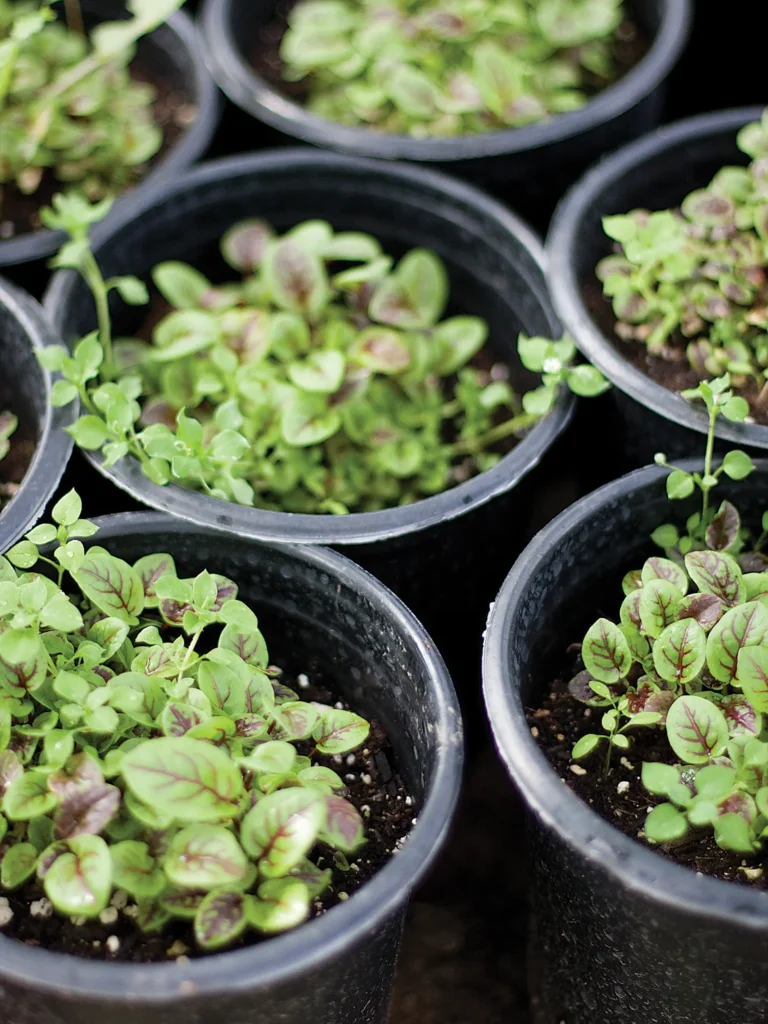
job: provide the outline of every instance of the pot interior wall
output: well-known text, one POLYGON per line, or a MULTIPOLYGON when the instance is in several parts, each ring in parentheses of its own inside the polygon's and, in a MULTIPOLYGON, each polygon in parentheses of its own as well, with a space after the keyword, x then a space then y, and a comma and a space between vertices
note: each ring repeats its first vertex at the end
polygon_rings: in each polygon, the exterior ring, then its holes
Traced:
POLYGON ((47 392, 45 376, 37 360, 28 335, 16 318, 11 316, 4 305, 0 304, 0 411, 9 410, 19 418, 19 426, 15 438, 37 442, 40 438, 45 420, 47 392))

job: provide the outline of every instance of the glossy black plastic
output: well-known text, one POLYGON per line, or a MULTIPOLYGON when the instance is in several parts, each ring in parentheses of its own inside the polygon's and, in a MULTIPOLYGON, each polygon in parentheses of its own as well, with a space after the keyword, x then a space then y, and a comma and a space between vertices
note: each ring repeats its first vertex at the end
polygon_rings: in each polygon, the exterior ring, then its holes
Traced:
MULTIPOLYGON (((735 138, 742 125, 760 118, 761 107, 717 112, 680 121, 627 146, 595 166, 563 198, 554 215, 546 243, 547 275, 553 301, 566 330, 572 335, 581 351, 613 382, 616 400, 625 425, 625 446, 635 465, 650 462, 655 451, 664 451, 671 456, 693 455, 702 450, 701 434, 707 432, 707 419, 702 406, 694 406, 649 378, 623 354, 620 340, 608 337, 594 321, 584 301, 583 286, 594 277, 594 266, 612 249, 601 227, 602 216, 624 213, 639 207, 655 210, 676 206, 691 190, 705 186, 723 165, 745 165, 749 158, 738 149, 735 138)), ((755 450, 768 449, 768 428, 759 425, 739 424, 720 419, 716 431, 718 439, 755 450)))
POLYGON ((279 0, 206 0, 200 19, 206 59, 213 76, 230 99, 252 115, 290 137, 319 146, 357 155, 437 164, 461 176, 491 186, 509 199, 513 207, 527 216, 558 195, 593 159, 652 128, 660 120, 663 82, 678 59, 688 37, 691 9, 688 0, 637 0, 629 5, 652 44, 647 54, 624 78, 598 95, 583 108, 540 124, 477 135, 425 140, 341 125, 316 117, 278 91, 254 71, 249 58, 261 27, 270 22, 279 0))
MULTIPOLYGON (((197 108, 197 115, 172 147, 136 186, 117 201, 112 216, 116 215, 118 209, 131 207, 200 158, 208 147, 215 132, 221 112, 221 97, 203 61, 196 27, 188 15, 181 11, 172 15, 165 23, 139 42, 138 53, 143 66, 151 69, 161 79, 169 82, 197 108)), ((64 235, 47 229, 0 241, 0 266, 8 266, 41 259, 53 254, 62 244, 64 235)), ((80 0, 85 16, 89 20, 107 20, 124 16, 125 5, 114 0, 80 0)))
POLYGON ((55 409, 50 406, 51 375, 40 367, 35 355, 42 347, 62 343, 45 318, 41 306, 26 294, 0 277, 0 411, 9 410, 17 416, 19 423, 17 436, 35 444, 35 451, 18 492, 0 514, 0 552, 5 551, 34 525, 57 486, 70 456, 72 441, 62 429, 74 419, 75 408, 55 409))
POLYGON ((156 551, 170 551, 182 576, 196 574, 206 567, 238 582, 240 598, 256 610, 274 661, 293 671, 320 675, 357 709, 381 722, 393 743, 397 766, 412 794, 418 821, 400 852, 347 901, 294 931, 247 949, 214 955, 185 964, 108 964, 32 948, 0 936, 0 986, 5 1024, 274 1024, 385 1024, 405 908, 413 887, 428 869, 445 838, 458 794, 462 761, 462 730, 455 693, 444 663, 422 626, 397 598, 348 559, 327 549, 265 544, 221 534, 155 512, 104 517, 94 541, 128 561, 156 551))
MULTIPOLYGON (((529 977, 535 1024, 764 1024, 768 995, 768 894, 739 884, 716 880, 683 868, 615 829, 563 784, 532 736, 524 709, 539 704, 550 684, 566 667, 565 652, 600 614, 619 610, 622 575, 656 551, 648 536, 661 522, 683 521, 697 506, 696 499, 670 504, 665 495, 665 471, 652 467, 629 474, 575 503, 538 534, 517 561, 499 593, 488 622, 483 663, 485 703, 499 751, 530 812, 529 848, 532 924, 529 945, 529 977)), ((768 461, 746 480, 738 483, 724 480, 717 490, 739 507, 746 522, 757 528, 768 501, 768 461)), ((701 470, 696 461, 684 465, 701 470)))
MULTIPOLYGON (((93 235, 94 251, 106 276, 133 272, 145 277, 156 263, 169 258, 189 261, 225 278, 233 273, 219 261, 217 244, 224 231, 242 217, 262 216, 282 231, 309 217, 327 218, 337 229, 356 229, 374 234, 395 256, 416 245, 431 248, 446 262, 451 283, 451 310, 484 316, 490 323, 490 347, 523 378, 516 352, 517 332, 560 336, 541 274, 539 241, 522 221, 472 187, 425 169, 324 153, 306 147, 216 161, 193 170, 133 211, 125 210, 93 235)), ((341 516, 278 513, 226 503, 176 486, 158 487, 145 478, 136 460, 125 459, 105 471, 96 454, 89 457, 112 482, 142 502, 180 517, 242 536, 268 540, 337 545, 393 588, 427 625, 446 656, 466 651, 475 671, 479 662, 479 636, 488 604, 503 579, 503 566, 521 549, 522 522, 530 515, 533 497, 518 487, 565 427, 574 405, 571 396, 563 395, 554 411, 492 469, 450 490, 410 505, 376 512, 341 516)), ((46 309, 68 342, 95 327, 93 303, 81 279, 69 271, 55 275, 46 297, 46 309)), ((115 304, 117 334, 131 334, 143 313, 115 304)))

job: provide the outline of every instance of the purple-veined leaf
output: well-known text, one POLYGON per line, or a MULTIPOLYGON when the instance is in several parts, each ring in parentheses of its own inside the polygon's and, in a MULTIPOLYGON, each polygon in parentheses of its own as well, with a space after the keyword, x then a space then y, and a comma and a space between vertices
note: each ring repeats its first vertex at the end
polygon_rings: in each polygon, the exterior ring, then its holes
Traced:
POLYGON ((731 682, 736 676, 738 655, 742 648, 759 646, 768 640, 768 608, 757 602, 748 602, 727 611, 709 633, 707 640, 707 665, 714 678, 722 682, 731 682))
POLYGON ((340 797, 332 795, 326 795, 325 799, 326 809, 326 822, 320 833, 319 838, 335 848, 345 853, 354 853, 364 841, 364 830, 362 818, 355 807, 348 801, 340 797))
POLYGON ((633 570, 624 575, 622 582, 623 595, 628 596, 636 590, 642 589, 643 583, 641 570, 633 570))
POLYGON ((226 947, 236 940, 245 930, 249 922, 246 910, 253 897, 246 896, 242 891, 231 888, 220 888, 207 895, 198 908, 194 921, 194 932, 197 943, 202 949, 214 950, 226 947))
POLYGON ((627 625, 632 625, 640 630, 642 623, 640 612, 640 605, 641 589, 635 589, 628 594, 624 599, 620 607, 620 623, 627 625))
POLYGON ((633 660, 641 662, 649 656, 650 652, 650 644, 638 627, 633 624, 628 624, 622 623, 619 627, 624 636, 630 651, 633 660))
POLYGON ((257 628, 244 632, 231 623, 223 628, 219 641, 219 647, 237 654, 244 662, 257 668, 264 668, 268 663, 268 655, 266 643, 261 633, 257 628))
POLYGON ((246 274, 250 274, 257 270, 263 260, 268 244, 274 236, 273 230, 265 221, 257 219, 249 219, 237 223, 224 234, 220 243, 222 255, 230 266, 246 274))
POLYGON ((241 826, 241 841, 246 851, 254 860, 258 860, 260 873, 267 878, 280 877, 292 869, 307 853, 313 845, 326 820, 324 796, 321 792, 303 788, 292 788, 276 791, 260 800, 246 815, 241 826))
POLYGON ((320 895, 326 890, 331 881, 332 873, 330 868, 322 870, 305 857, 290 871, 287 877, 300 881, 306 886, 311 898, 315 898, 320 895))
POLYGON ((167 700, 166 695, 159 681, 136 672, 125 672, 114 677, 108 685, 110 693, 109 704, 130 717, 133 721, 152 728, 161 713, 167 700))
POLYGON ((281 705, 290 702, 299 700, 298 694, 292 689, 274 678, 271 678, 270 680, 276 704, 281 705))
POLYGON ((186 613, 191 610, 191 605, 187 603, 183 603, 170 598, 163 598, 159 600, 158 607, 163 620, 168 624, 174 626, 181 627, 186 613))
POLYGON ((139 799, 154 808, 179 820, 210 821, 223 820, 237 816, 243 792, 243 785, 240 771, 225 752, 209 743, 184 736, 180 738, 163 738, 149 740, 128 752, 121 764, 121 772, 128 786, 139 799))
MULTIPOLYGON (((178 675, 180 664, 184 657, 183 649, 168 645, 139 648, 131 664, 132 672, 160 678, 169 678, 178 675)), ((191 667, 194 663, 194 654, 187 660, 187 667, 191 667)))
POLYGON ((251 771, 262 772, 274 774, 287 774, 293 769, 297 754, 294 745, 285 741, 271 740, 260 744, 252 751, 248 757, 241 759, 241 763, 251 771))
POLYGON ((160 899, 160 905, 174 917, 191 920, 194 918, 200 905, 208 893, 202 891, 190 890, 188 891, 176 891, 166 892, 160 899))
POLYGON ((585 704, 591 704, 598 699, 594 691, 591 686, 592 678, 587 670, 583 670, 571 679, 568 685, 568 691, 573 698, 578 701, 585 704))
POLYGON ((138 624, 138 616, 144 608, 144 592, 142 582, 135 570, 128 563, 105 552, 87 553, 83 563, 74 575, 75 581, 83 592, 98 608, 109 616, 114 616, 133 625, 138 624))
POLYGON ((0 754, 0 798, 3 797, 12 783, 23 775, 23 766, 16 753, 10 750, 3 750, 0 754))
POLYGON ((258 890, 258 899, 250 901, 248 905, 248 913, 249 923, 262 932, 269 934, 281 932, 295 927, 306 919, 309 911, 310 896, 309 891, 302 881, 292 878, 279 878, 262 883, 258 890))
POLYGON ((99 835, 118 812, 121 800, 121 792, 115 786, 103 783, 89 788, 70 793, 66 799, 62 799, 54 817, 55 839, 66 840, 83 835, 99 835))
POLYGON ((281 308, 290 312, 301 313, 313 320, 324 309, 331 295, 326 272, 322 261, 316 254, 305 249, 289 238, 284 238, 270 244, 265 254, 263 264, 263 279, 275 303, 281 308))
POLYGON ((10 821, 25 821, 47 814, 58 805, 58 797, 48 789, 49 776, 43 772, 32 770, 14 778, 8 787, 3 798, 2 811, 10 821))
POLYGON ((249 862, 235 836, 226 828, 220 825, 195 823, 181 830, 173 839, 163 861, 165 873, 172 883, 180 888, 208 891, 223 885, 237 884, 246 878, 249 868, 249 862))
POLYGON ((298 447, 306 447, 318 444, 332 436, 338 431, 341 425, 341 418, 337 409, 331 408, 318 396, 297 392, 294 398, 283 407, 281 415, 281 430, 283 438, 288 444, 298 447))
POLYGON ((166 553, 157 553, 140 558, 133 566, 141 581, 145 597, 145 607, 157 607, 158 599, 155 593, 155 585, 159 579, 165 576, 177 576, 176 566, 173 557, 166 553))
POLYGON ((693 681, 700 673, 705 663, 707 643, 705 632, 694 618, 677 620, 665 628, 653 646, 653 656, 654 666, 660 677, 666 681, 686 685, 693 681))
POLYGON ((57 797, 60 801, 65 802, 80 793, 89 791, 104 784, 104 777, 98 764, 92 757, 85 753, 78 753, 69 758, 64 768, 48 775, 48 787, 57 797))
POLYGON ((745 572, 743 578, 746 589, 746 598, 748 601, 757 600, 764 604, 768 604, 768 572, 762 570, 753 572, 745 572))
POLYGON ((745 647, 738 652, 735 678, 734 683, 740 686, 745 696, 756 712, 768 712, 768 647, 754 647, 745 647))
POLYGON ((225 602, 236 599, 237 598, 238 588, 236 583, 223 575, 213 573, 211 576, 216 585, 216 597, 211 605, 209 610, 216 613, 220 612, 225 602))
POLYGON ((717 514, 713 518, 706 530, 706 543, 710 549, 723 551, 731 547, 738 538, 741 522, 740 516, 736 508, 729 501, 723 501, 717 514))
POLYGON ((688 579, 684 570, 672 560, 658 556, 652 556, 645 562, 641 572, 641 580, 643 585, 655 579, 662 579, 671 583, 684 595, 688 588, 688 579))
POLYGON ((97 916, 106 908, 112 886, 112 862, 107 844, 99 836, 83 835, 66 841, 67 851, 59 854, 46 872, 44 882, 46 894, 59 912, 66 915, 92 917, 97 916))
POLYGON ((328 394, 336 392, 340 386, 344 376, 346 362, 342 353, 336 350, 314 351, 304 361, 291 364, 288 368, 289 377, 294 385, 304 391, 328 394))
POLYGON ((653 579, 643 586, 639 605, 642 627, 645 633, 654 639, 659 637, 664 629, 672 623, 676 618, 683 595, 679 589, 669 581, 661 579, 653 579))
POLYGON ((270 712, 270 734, 273 739, 287 739, 293 741, 308 739, 312 734, 318 722, 319 715, 317 709, 311 704, 299 701, 292 701, 280 704, 270 712))
POLYGON ((625 638, 618 626, 604 618, 600 618, 587 631, 582 646, 582 659, 587 670, 594 680, 610 685, 617 682, 626 676, 632 664, 632 658, 625 638))
POLYGON ((317 745, 317 750, 321 753, 332 755, 343 754, 360 746, 368 737, 370 726, 368 722, 360 716, 346 710, 333 708, 322 709, 320 720, 314 728, 313 735, 317 745))
POLYGON ((215 713, 222 712, 231 718, 246 712, 245 689, 244 683, 234 670, 223 664, 206 660, 202 660, 199 666, 198 673, 198 684, 203 693, 207 696, 215 713))
POLYGON ((275 705, 275 697, 270 678, 263 672, 251 667, 245 689, 246 712, 262 714, 272 709, 275 705))
POLYGON ((166 705, 160 718, 160 726, 167 737, 177 738, 183 736, 193 728, 203 723, 207 717, 197 708, 188 703, 176 701, 170 701, 166 705))
POLYGON ((696 620, 706 633, 713 628, 726 608, 721 599, 711 594, 697 593, 683 598, 680 603, 677 615, 679 619, 692 618, 696 620))
POLYGON ((385 374, 395 374, 407 369, 411 362, 411 351, 404 337, 397 331, 391 328, 372 326, 362 330, 348 350, 349 358, 366 369, 385 374))
POLYGON ((673 750, 685 763, 692 764, 706 763, 723 753, 728 743, 728 727, 723 713, 716 705, 702 697, 694 695, 677 697, 667 713, 666 727, 668 739, 673 750))
POLYGON ((314 765, 303 769, 298 772, 298 777, 302 784, 306 786, 321 789, 329 794, 336 791, 345 789, 345 783, 337 773, 330 769, 323 766, 314 765))
POLYGON ((202 740, 217 747, 228 749, 229 740, 236 736, 236 727, 234 721, 226 715, 220 715, 209 718, 201 724, 192 728, 187 735, 193 739, 202 740))
POLYGON ((9 662, 0 657, 0 689, 5 690, 15 697, 23 698, 28 693, 34 692, 45 682, 47 665, 46 650, 41 640, 37 638, 32 656, 19 662, 9 662))
POLYGON ((746 695, 737 694, 725 695, 718 703, 727 721, 730 737, 736 737, 759 736, 762 728, 762 716, 755 708, 746 695))
POLYGON ((694 551, 685 556, 685 564, 689 575, 703 593, 713 594, 721 599, 726 606, 733 607, 745 600, 745 586, 742 576, 742 572, 736 560, 726 553, 717 551, 694 551))
POLYGON ((268 726, 266 719, 258 715, 248 713, 235 719, 236 734, 239 738, 248 743, 252 743, 266 735, 268 726))
POLYGON ((158 896, 166 886, 166 879, 156 860, 150 853, 147 843, 131 840, 115 843, 110 848, 113 870, 113 881, 115 886, 140 899, 152 899, 158 896))

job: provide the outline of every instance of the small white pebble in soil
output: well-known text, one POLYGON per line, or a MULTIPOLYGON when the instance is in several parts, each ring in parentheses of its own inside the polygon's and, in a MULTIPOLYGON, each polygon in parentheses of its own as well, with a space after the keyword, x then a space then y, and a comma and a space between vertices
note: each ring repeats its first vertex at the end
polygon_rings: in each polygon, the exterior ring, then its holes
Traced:
POLYGON ((1 896, 0 901, 0 928, 7 926, 12 920, 14 916, 14 913, 7 898, 1 896))
POLYGON ((42 897, 42 899, 35 901, 30 904, 30 915, 37 918, 46 919, 51 917, 53 913, 53 904, 47 899, 42 897))
POLYGON ((532 737, 535 739, 539 737, 539 731, 537 727, 533 726, 530 730, 532 737))
POLYGON ((112 935, 107 938, 106 943, 106 947, 109 953, 115 954, 119 951, 120 947, 120 941, 118 937, 114 935, 112 935))
POLYGON ((81 927, 86 924, 88 919, 84 916, 74 916, 70 919, 73 926, 77 927, 81 927))
POLYGON ((347 773, 344 777, 346 782, 353 782, 357 779, 355 775, 351 773, 347 773))
POLYGON ((346 765, 351 766, 356 763, 356 756, 353 754, 349 754, 346 758, 346 765))
POLYGON ((99 918, 100 922, 106 926, 114 924, 118 919, 118 910, 114 907, 107 907, 100 913, 99 918))
POLYGON ((95 940, 92 944, 92 948, 96 949, 100 949, 101 947, 101 941, 97 940, 95 940))
POLYGON ((188 952, 188 947, 180 940, 176 940, 169 948, 167 951, 167 956, 174 958, 184 955, 188 952))
POLYGON ((763 869, 758 867, 750 867, 743 866, 739 869, 749 881, 756 881, 763 877, 763 869))
POLYGON ((342 764, 343 763, 343 759, 342 755, 333 755, 333 759, 334 763, 338 764, 342 764))
POLYGON ((343 891, 338 893, 338 899, 341 901, 345 901, 349 899, 349 894, 343 891))
POLYGON ((357 872, 360 870, 358 864, 354 862, 350 864, 350 869, 357 872))
POLYGON ((344 705, 342 701, 337 701, 334 706, 337 709, 342 710, 344 709, 344 705))
POLYGON ((623 780, 618 783, 617 788, 617 792, 620 796, 625 793, 629 790, 630 786, 629 781, 623 780))
POLYGON ((587 774, 586 769, 576 764, 572 764, 570 767, 570 771, 574 774, 578 776, 583 776, 587 774))
POLYGON ((368 748, 364 748, 362 752, 363 756, 367 757, 368 755, 369 757, 370 752, 368 748))
POLYGON ((418 818, 416 817, 414 817, 411 822, 411 824, 415 826, 417 824, 418 820, 418 818))
POLYGON ((405 803, 407 806, 411 806, 413 802, 411 797, 406 795, 405 799, 405 803))
POLYGON ((623 755, 620 759, 620 764, 628 770, 633 771, 635 766, 625 757, 623 755))
POLYGON ((182 954, 175 959, 175 963, 179 965, 184 965, 190 963, 190 959, 187 955, 182 954))
POLYGON ((123 890, 116 890, 110 900, 110 905, 118 910, 122 910, 127 906, 128 900, 128 893, 123 890))
POLYGON ((301 673, 297 677, 297 682, 300 688, 308 688, 310 684, 309 679, 306 674, 301 673))
POLYGON ((123 910, 124 915, 130 918, 137 918, 139 913, 139 907, 135 904, 128 904, 123 910))
POLYGON ((366 785, 370 785, 372 782, 372 777, 368 774, 361 774, 361 781, 366 785))
POLYGON ((366 805, 361 805, 360 810, 362 814, 367 816, 371 814, 371 809, 369 805, 365 804, 366 805))

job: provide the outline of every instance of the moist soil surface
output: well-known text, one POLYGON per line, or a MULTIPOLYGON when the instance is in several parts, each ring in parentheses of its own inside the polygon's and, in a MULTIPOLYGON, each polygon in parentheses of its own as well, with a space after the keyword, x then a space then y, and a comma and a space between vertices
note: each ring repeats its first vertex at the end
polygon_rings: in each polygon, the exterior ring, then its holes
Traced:
MULTIPOLYGON (((284 66, 280 56, 280 45, 287 28, 289 14, 297 0, 283 0, 277 5, 274 16, 266 25, 262 26, 248 51, 250 62, 255 72, 277 91, 303 106, 308 100, 311 89, 311 76, 297 82, 285 79, 284 66)), ((588 73, 585 80, 584 91, 590 97, 596 95, 623 77, 645 56, 650 44, 648 37, 633 21, 627 19, 618 29, 614 52, 616 74, 610 83, 588 73)))
POLYGON ((9 439, 10 445, 8 452, 0 463, 0 514, 17 492, 35 453, 35 442, 25 438, 19 429, 9 439))
MULTIPOLYGON (((686 348, 691 339, 685 337, 679 332, 672 335, 666 343, 666 358, 650 353, 646 345, 636 340, 623 340, 616 335, 617 320, 612 309, 610 298, 603 294, 601 285, 596 277, 590 277, 583 286, 582 293, 585 304, 597 325, 612 342, 617 350, 645 375, 668 390, 677 393, 689 388, 695 388, 700 381, 709 378, 701 376, 690 366, 686 354, 686 348)), ((759 403, 760 389, 752 378, 740 377, 734 382, 732 390, 746 400, 750 407, 750 414, 755 423, 768 426, 768 403, 759 403)))
MULTIPOLYGON (((313 763, 331 768, 345 780, 348 792, 342 793, 360 812, 364 820, 366 843, 357 854, 348 856, 349 868, 337 866, 330 847, 320 844, 310 857, 319 868, 332 867, 332 878, 328 889, 312 903, 310 918, 317 917, 350 896, 382 868, 400 846, 411 829, 417 812, 396 769, 392 748, 382 727, 373 720, 369 736, 363 748, 343 756, 313 755, 313 763)), ((114 922, 105 925, 99 918, 77 922, 55 914, 44 917, 31 915, 30 906, 46 895, 35 881, 16 892, 3 892, 13 911, 13 920, 1 932, 27 944, 86 958, 122 962, 166 962, 180 957, 193 958, 204 955, 196 946, 190 921, 173 921, 158 935, 144 935, 138 928, 134 919, 135 909, 118 898, 114 922)), ((301 699, 349 708, 321 685, 305 685, 284 676, 279 680, 298 692, 301 699)), ((243 938, 227 949, 237 949, 267 941, 267 937, 250 929, 243 938)), ((300 754, 308 756, 314 751, 312 743, 296 744, 300 754)))
MULTIPOLYGON (((599 727, 603 709, 589 707, 574 699, 567 689, 567 680, 559 679, 554 682, 542 707, 526 711, 532 734, 538 740, 554 769, 569 788, 605 819, 632 839, 643 841, 645 820, 650 809, 664 800, 648 793, 640 780, 643 762, 676 763, 669 746, 665 731, 651 728, 633 730, 633 744, 627 752, 613 750, 609 768, 606 772, 604 745, 587 759, 574 763, 570 753, 575 742, 586 733, 604 731, 599 727)), ((751 879, 742 868, 750 869, 762 867, 760 858, 745 859, 743 855, 721 849, 716 845, 711 830, 700 830, 680 843, 651 847, 657 852, 683 866, 715 878, 766 888, 768 881, 765 877, 751 879)), ((579 659, 570 678, 583 668, 579 659)))
MULTIPOLYGON (((163 132, 163 141, 160 149, 142 169, 139 180, 163 158, 175 145, 179 138, 196 116, 196 109, 189 97, 183 94, 169 81, 150 74, 143 66, 140 55, 130 67, 131 78, 136 81, 152 83, 157 91, 153 105, 154 119, 163 132)), ((53 170, 47 169, 44 174, 40 186, 32 195, 24 195, 12 183, 3 187, 3 195, 0 204, 0 242, 39 230, 42 226, 40 219, 40 210, 49 205, 54 194, 78 184, 58 181, 53 170)))

